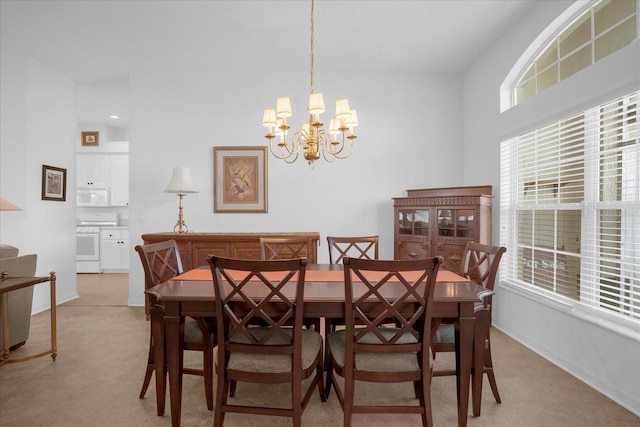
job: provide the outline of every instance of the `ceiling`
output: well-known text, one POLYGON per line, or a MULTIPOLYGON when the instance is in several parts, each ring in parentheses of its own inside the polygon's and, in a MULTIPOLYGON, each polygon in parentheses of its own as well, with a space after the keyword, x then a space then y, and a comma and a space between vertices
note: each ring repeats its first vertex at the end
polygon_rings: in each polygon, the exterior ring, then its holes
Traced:
MULTIPOLYGON (((305 0, 229 1, 214 0, 184 1, 100 1, 84 0, 58 1, 0 0, 0 48, 2 54, 26 54, 69 77, 81 86, 78 121, 128 126, 128 73, 134 71, 209 70, 252 70, 279 67, 307 72, 309 67, 310 2, 305 0), (108 115, 116 113, 122 117, 118 123, 108 122, 108 115)), ((420 70, 437 73, 461 73, 511 26, 529 12, 536 0, 412 0, 317 0, 315 6, 315 70, 420 70)))

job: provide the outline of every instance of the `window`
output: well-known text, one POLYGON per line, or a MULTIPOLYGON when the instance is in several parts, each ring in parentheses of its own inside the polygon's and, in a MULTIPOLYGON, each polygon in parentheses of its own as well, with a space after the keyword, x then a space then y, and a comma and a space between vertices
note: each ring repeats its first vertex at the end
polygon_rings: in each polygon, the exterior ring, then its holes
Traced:
POLYGON ((561 32, 542 42, 544 46, 534 58, 521 69, 521 75, 517 77, 512 89, 513 105, 516 105, 567 78, 597 61, 629 44, 638 37, 637 1, 621 0, 604 0, 597 2, 564 27, 561 32))
POLYGON ((501 276, 503 282, 536 290, 568 301, 573 300, 591 307, 640 322, 640 125, 638 121, 640 92, 636 92, 501 143, 501 199, 500 206, 501 240, 510 250, 504 255, 501 276))

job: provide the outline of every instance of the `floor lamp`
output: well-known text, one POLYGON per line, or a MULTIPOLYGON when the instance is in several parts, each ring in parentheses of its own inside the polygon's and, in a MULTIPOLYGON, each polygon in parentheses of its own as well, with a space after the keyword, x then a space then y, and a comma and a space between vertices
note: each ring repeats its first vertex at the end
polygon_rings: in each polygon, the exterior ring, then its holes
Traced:
POLYGON ((182 200, 185 195, 191 193, 197 193, 198 191, 194 188, 191 176, 190 169, 185 167, 175 167, 174 169, 169 183, 165 189, 164 192, 177 194, 179 198, 179 209, 178 220, 174 227, 174 233, 185 233, 189 231, 187 226, 183 219, 183 207, 182 200))

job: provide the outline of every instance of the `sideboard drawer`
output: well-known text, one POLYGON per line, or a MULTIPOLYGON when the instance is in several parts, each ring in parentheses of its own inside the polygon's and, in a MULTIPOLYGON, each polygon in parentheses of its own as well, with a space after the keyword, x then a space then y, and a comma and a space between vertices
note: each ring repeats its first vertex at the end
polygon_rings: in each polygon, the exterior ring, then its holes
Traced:
MULTIPOLYGON (((225 257, 230 257, 229 244, 228 242, 193 242, 191 250, 192 255, 191 258, 191 268, 196 268, 207 264, 207 257, 210 255, 215 255, 225 257)), ((186 272, 187 267, 183 266, 186 272)))
POLYGON ((260 244, 255 242, 237 242, 231 244, 231 253, 233 257, 243 259, 247 259, 258 260, 261 258, 260 253, 260 244))

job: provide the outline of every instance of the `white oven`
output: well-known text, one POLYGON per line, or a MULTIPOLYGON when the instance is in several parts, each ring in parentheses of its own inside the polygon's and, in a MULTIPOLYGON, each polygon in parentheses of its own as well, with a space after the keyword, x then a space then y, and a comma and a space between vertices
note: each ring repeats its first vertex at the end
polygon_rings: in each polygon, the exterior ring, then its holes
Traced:
POLYGON ((100 242, 101 226, 116 226, 118 223, 118 213, 92 212, 79 215, 77 222, 76 231, 77 244, 76 255, 77 273, 101 273, 100 246, 100 242))
POLYGON ((78 226, 76 230, 77 246, 76 254, 77 268, 77 273, 101 273, 100 262, 100 228, 96 226, 78 226))

